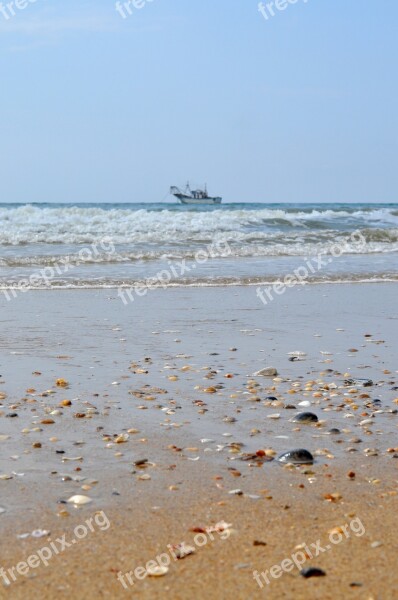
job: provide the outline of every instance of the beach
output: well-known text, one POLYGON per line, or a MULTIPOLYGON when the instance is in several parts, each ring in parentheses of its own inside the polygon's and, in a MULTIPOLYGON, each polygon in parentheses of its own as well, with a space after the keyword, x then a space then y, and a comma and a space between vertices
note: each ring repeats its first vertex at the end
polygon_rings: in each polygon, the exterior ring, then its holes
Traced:
POLYGON ((397 334, 396 282, 297 285, 264 306, 257 295, 255 285, 155 289, 125 305, 115 289, 31 290, 10 300, 1 295, 0 474, 3 573, 0 594, 4 598, 102 597, 181 598, 336 598, 392 599, 396 588, 394 518, 397 491, 396 442, 398 383, 395 347, 397 334), (35 567, 8 572, 58 538, 73 539, 75 528, 91 517, 91 528, 79 539, 35 567), (132 586, 125 574, 145 565, 167 551, 171 561, 164 576, 133 577, 132 586), (310 451, 314 463, 298 466, 278 462, 280 454, 299 447, 310 451), (304 563, 287 571, 270 568, 304 549, 304 563), (308 410, 317 416, 317 423, 296 423, 293 416, 308 410), (307 567, 321 568, 325 575, 306 578, 299 571, 307 567), (195 550, 183 558, 173 557, 182 541, 195 550), (253 374, 272 366, 278 373, 266 376, 253 374), (87 505, 67 501, 77 495, 85 497, 87 505))
POLYGON ((33 0, 0 0, 0 39, 2 62, 0 194, 0 600, 398 600, 396 521, 398 494, 398 172, 396 168, 398 125, 395 108, 398 4, 386 1, 360 9, 358 3, 298 0, 197 2, 142 0, 43 2, 33 0))

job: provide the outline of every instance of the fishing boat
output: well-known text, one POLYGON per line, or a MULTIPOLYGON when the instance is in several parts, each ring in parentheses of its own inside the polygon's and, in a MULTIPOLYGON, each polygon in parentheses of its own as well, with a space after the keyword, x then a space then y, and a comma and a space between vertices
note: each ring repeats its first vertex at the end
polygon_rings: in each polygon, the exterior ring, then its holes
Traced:
POLYGON ((221 197, 213 197, 209 196, 207 190, 207 186, 205 185, 204 189, 200 189, 192 190, 188 181, 183 191, 175 185, 170 188, 170 193, 176 197, 182 204, 219 204, 223 201, 221 197))

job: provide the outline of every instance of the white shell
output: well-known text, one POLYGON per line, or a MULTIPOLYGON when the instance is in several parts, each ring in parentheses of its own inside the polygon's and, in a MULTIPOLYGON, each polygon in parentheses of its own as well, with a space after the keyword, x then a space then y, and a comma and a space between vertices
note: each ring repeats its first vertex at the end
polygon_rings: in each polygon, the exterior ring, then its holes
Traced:
POLYGON ((82 495, 74 495, 67 500, 68 503, 72 503, 76 505, 84 505, 89 503, 92 502, 92 499, 86 496, 82 495))
POLYGON ((157 577, 163 576, 169 571, 168 567, 164 566, 155 566, 157 567, 152 567, 147 569, 148 576, 157 577))
POLYGON ((50 531, 46 530, 42 530, 38 529, 39 530, 34 530, 31 534, 32 537, 37 538, 46 537, 50 535, 50 531))
POLYGON ((266 367, 254 373, 253 372, 253 376, 275 376, 279 373, 277 373, 277 369, 273 367, 266 367))
POLYGON ((308 407, 311 406, 311 402, 309 401, 303 401, 299 403, 298 402, 298 406, 308 407))

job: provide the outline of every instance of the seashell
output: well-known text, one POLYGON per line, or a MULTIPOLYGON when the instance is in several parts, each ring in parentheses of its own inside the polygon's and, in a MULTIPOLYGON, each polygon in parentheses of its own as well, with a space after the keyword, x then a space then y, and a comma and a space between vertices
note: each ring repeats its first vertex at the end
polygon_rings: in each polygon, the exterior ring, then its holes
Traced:
POLYGON ((173 546, 172 547, 173 551, 175 555, 178 559, 182 559, 192 554, 196 551, 194 547, 188 545, 184 542, 181 543, 173 546))
POLYGON ((223 421, 227 423, 232 423, 236 422, 236 418, 235 417, 227 416, 223 418, 223 421))
POLYGON ((231 528, 232 527, 232 523, 228 523, 224 521, 220 521, 213 526, 209 526, 204 530, 208 533, 217 532, 222 532, 227 530, 231 528))
POLYGON ((339 434, 342 432, 337 428, 332 428, 326 433, 329 434, 339 434))
POLYGON ((340 493, 336 492, 328 494, 324 494, 324 499, 330 502, 334 502, 335 503, 341 500, 342 499, 342 495, 340 493))
POLYGON ((318 418, 314 413, 308 412, 302 412, 304 413, 299 413, 292 418, 290 422, 299 423, 309 423, 318 422, 318 418))
POLYGON ((304 578, 321 577, 326 576, 326 573, 322 569, 314 567, 309 567, 301 570, 300 573, 304 578))
POLYGON ((273 367, 266 367, 254 373, 253 372, 253 376, 261 376, 270 377, 277 376, 278 374, 277 369, 273 367))
POLYGON ((168 573, 169 569, 168 567, 161 565, 163 566, 158 566, 150 567, 146 569, 148 575, 152 577, 159 577, 163 576, 168 573))
POLYGON ((311 406, 311 402, 307 400, 306 400, 304 401, 303 401, 299 403, 298 402, 298 406, 307 407, 311 406))
POLYGON ((114 442, 118 444, 127 442, 129 438, 129 434, 126 433, 118 435, 115 439, 114 442))
POLYGON ((42 530, 38 529, 39 530, 34 530, 31 534, 32 537, 37 538, 46 537, 50 535, 50 531, 46 530, 42 530))
POLYGON ((76 505, 77 506, 81 506, 92 502, 92 499, 87 496, 81 495, 75 495, 70 497, 67 501, 68 503, 72 503, 76 505))
POLYGON ((66 379, 60 378, 56 380, 56 386, 59 387, 66 387, 70 384, 65 380, 66 379))
POLYGON ((304 449, 295 449, 283 453, 279 456, 277 460, 282 463, 303 464, 313 464, 314 460, 313 456, 308 450, 304 449))

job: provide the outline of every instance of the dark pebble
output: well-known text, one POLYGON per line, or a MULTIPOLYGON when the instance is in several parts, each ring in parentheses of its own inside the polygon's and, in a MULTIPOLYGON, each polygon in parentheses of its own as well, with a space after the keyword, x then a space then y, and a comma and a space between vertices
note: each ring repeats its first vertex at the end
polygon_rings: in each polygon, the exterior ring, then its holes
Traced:
POLYGON ((304 578, 319 577, 326 576, 326 573, 321 569, 313 567, 309 567, 304 569, 303 568, 300 572, 300 573, 304 578))
POLYGON ((267 399, 265 400, 276 401, 277 401, 277 398, 273 396, 269 396, 265 398, 267 399))
POLYGON ((369 379, 348 379, 344 381, 345 385, 351 386, 354 385, 361 385, 364 387, 368 387, 373 386, 373 381, 369 379))
POLYGON ((337 428, 332 428, 327 432, 330 434, 339 434, 342 432, 337 428))
POLYGON ((299 423, 305 423, 318 422, 318 418, 314 413, 308 412, 302 412, 304 413, 299 413, 292 418, 292 422, 299 423))
POLYGON ((10 413, 6 414, 6 417, 11 418, 19 417, 18 416, 18 414, 16 413, 10 413))
POLYGON ((258 540, 254 540, 253 542, 253 546, 265 546, 267 545, 266 542, 265 542, 258 540))
POLYGON ((282 463, 305 464, 313 464, 314 459, 312 455, 308 450, 304 449, 294 449, 283 453, 279 456, 277 460, 282 463))

